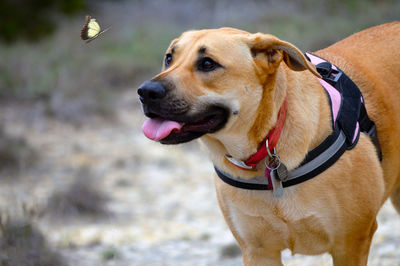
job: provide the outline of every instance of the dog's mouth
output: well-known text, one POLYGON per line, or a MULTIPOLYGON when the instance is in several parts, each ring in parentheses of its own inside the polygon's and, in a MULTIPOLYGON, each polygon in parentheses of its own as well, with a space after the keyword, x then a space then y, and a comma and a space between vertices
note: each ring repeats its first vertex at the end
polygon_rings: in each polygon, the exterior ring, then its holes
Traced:
POLYGON ((224 108, 215 106, 210 108, 206 111, 196 115, 190 116, 164 117, 155 113, 145 114, 151 118, 144 122, 142 129, 146 137, 152 140, 160 142, 164 144, 175 144, 187 142, 206 134, 215 132, 222 128, 227 121, 229 112, 224 108))

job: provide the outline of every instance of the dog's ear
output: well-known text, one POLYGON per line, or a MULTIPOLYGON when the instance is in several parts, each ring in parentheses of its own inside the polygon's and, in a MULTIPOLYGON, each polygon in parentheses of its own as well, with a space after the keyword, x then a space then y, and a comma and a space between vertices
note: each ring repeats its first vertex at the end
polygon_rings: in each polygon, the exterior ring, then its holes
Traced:
POLYGON ((308 61, 304 55, 298 48, 291 44, 287 42, 281 40, 272 35, 268 34, 257 33, 250 35, 249 39, 248 44, 254 57, 258 60, 257 55, 262 52, 265 56, 265 60, 268 60, 267 64, 268 68, 276 69, 279 65, 282 59, 290 69, 297 71, 309 70, 317 77, 321 78, 315 67, 312 63, 308 61))

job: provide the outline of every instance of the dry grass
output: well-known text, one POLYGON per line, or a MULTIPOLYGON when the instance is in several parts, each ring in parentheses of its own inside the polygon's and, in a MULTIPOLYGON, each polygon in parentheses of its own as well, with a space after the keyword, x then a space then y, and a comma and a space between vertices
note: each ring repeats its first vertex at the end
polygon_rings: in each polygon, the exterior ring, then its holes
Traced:
POLYGON ((49 248, 47 243, 43 234, 34 227, 29 221, 23 220, 17 220, 3 226, 3 231, 6 235, 0 239, 0 264, 5 266, 22 265, 30 266, 28 265, 52 266, 56 265, 61 266, 66 265, 61 255, 49 248))
POLYGON ((21 215, 12 215, 3 212, 0 216, 0 265, 5 266, 23 265, 30 266, 52 266, 56 265, 63 266, 67 264, 59 253, 49 247, 44 235, 35 225, 35 221, 41 214, 33 209, 27 209, 24 204, 21 215))
POLYGON ((67 218, 99 218, 107 216, 109 213, 106 208, 106 204, 109 198, 96 187, 96 178, 90 170, 86 168, 80 168, 75 175, 75 181, 66 189, 53 192, 52 196, 48 199, 48 205, 46 209, 46 216, 56 220, 63 220, 67 218))
POLYGON ((13 173, 22 171, 32 166, 37 160, 37 154, 27 143, 22 137, 8 136, 0 124, 0 176, 9 176, 13 173))

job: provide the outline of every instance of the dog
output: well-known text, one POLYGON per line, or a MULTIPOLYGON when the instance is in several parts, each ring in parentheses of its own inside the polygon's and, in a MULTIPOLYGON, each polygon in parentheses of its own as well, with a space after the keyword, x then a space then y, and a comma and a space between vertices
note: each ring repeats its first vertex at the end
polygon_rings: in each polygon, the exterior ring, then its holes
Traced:
MULTIPOLYGON (((309 152, 316 148, 333 133, 332 114, 328 96, 320 82, 321 75, 316 68, 297 47, 272 35, 259 33, 253 34, 233 28, 220 28, 185 32, 178 38, 172 41, 166 52, 161 73, 139 86, 138 92, 144 114, 149 118, 143 125, 144 135, 163 144, 179 144, 199 138, 217 170, 238 180, 252 180, 266 178, 269 185, 272 179, 265 170, 282 162, 288 172, 300 167, 309 152), (269 146, 267 158, 257 162, 251 170, 243 168, 243 162, 263 146, 264 140, 278 124, 282 120, 278 141, 274 149, 269 146), (280 114, 284 108, 284 119, 280 114)), ((350 149, 345 150, 335 162, 311 179, 285 188, 279 187, 282 183, 276 183, 272 191, 239 188, 225 182, 215 174, 215 184, 219 205, 229 227, 241 248, 245 265, 282 265, 281 250, 290 249, 293 254, 315 255, 328 252, 332 256, 334 265, 366 265, 372 238, 377 228, 376 216, 383 203, 390 197, 396 209, 400 211, 400 22, 393 22, 361 31, 314 54, 340 68, 360 88, 369 118, 376 124, 382 157, 381 162, 372 137, 363 133, 359 134, 356 145, 350 149)))

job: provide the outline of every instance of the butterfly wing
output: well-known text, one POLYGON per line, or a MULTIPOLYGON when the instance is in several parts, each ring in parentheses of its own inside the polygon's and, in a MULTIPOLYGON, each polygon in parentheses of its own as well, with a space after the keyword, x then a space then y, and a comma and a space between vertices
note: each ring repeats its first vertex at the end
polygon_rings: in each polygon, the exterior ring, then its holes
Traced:
POLYGON ((91 19, 89 23, 88 24, 88 37, 91 38, 92 38, 99 34, 100 30, 101 30, 100 26, 95 19, 91 19))
POLYGON ((85 21, 85 23, 81 31, 81 38, 82 40, 86 40, 89 39, 88 32, 89 28, 88 26, 91 19, 91 16, 87 15, 85 21))
POLYGON ((81 31, 81 37, 84 41, 85 39, 87 44, 88 43, 95 39, 100 35, 107 31, 110 28, 104 29, 106 30, 101 30, 101 28, 96 19, 92 18, 91 16, 87 15, 86 18, 85 23, 81 31))
POLYGON ((100 35, 104 33, 112 27, 109 27, 107 28, 106 29, 101 31, 93 37, 86 40, 86 43, 88 43, 100 36, 100 35))

